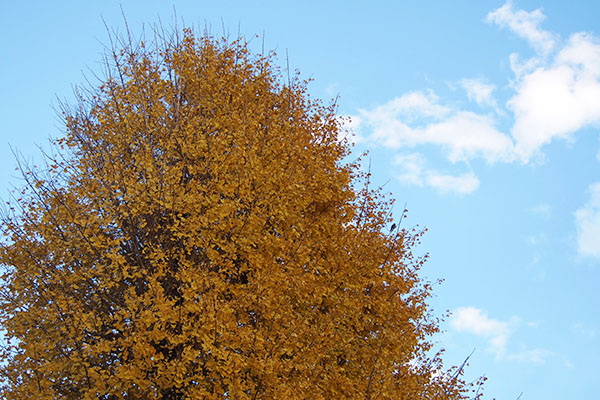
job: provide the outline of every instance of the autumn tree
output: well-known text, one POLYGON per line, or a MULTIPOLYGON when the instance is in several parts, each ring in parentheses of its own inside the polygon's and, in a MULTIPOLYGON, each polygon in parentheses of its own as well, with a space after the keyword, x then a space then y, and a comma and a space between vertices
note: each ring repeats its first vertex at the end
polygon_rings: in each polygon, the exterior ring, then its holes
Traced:
POLYGON ((25 184, 3 213, 2 270, 0 318, 6 342, 1 355, 1 395, 9 399, 466 399, 470 389, 460 378, 443 372, 439 355, 431 352, 431 335, 439 329, 426 304, 432 288, 417 275, 423 260, 411 254, 420 232, 395 228, 391 233, 391 201, 369 186, 369 175, 360 172, 358 164, 345 162, 350 151, 334 109, 310 98, 305 80, 283 77, 273 55, 253 55, 244 40, 230 41, 195 34, 189 29, 146 42, 118 41, 107 54, 105 78, 98 85, 80 91, 75 106, 64 106, 65 136, 55 141, 56 153, 47 154, 46 168, 22 168, 25 184))

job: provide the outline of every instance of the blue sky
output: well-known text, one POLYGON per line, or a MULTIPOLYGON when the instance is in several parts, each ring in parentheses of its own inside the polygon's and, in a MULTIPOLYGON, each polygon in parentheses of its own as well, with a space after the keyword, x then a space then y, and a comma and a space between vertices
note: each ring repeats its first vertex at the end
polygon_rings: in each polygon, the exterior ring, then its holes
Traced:
MULTIPOLYGON (((459 364, 475 348, 466 377, 488 376, 484 399, 516 399, 522 391, 521 400, 595 398, 600 354, 600 290, 600 135, 600 6, 591 1, 461 1, 345 1, 288 3, 279 2, 125 1, 121 3, 133 32, 140 32, 142 22, 173 21, 173 7, 186 24, 207 25, 219 35, 224 27, 233 35, 265 35, 265 48, 275 50, 306 77, 312 77, 311 95, 329 100, 339 94, 339 115, 352 117, 356 155, 368 149, 375 181, 391 191, 400 206, 407 202, 410 217, 403 223, 429 228, 419 251, 431 254, 422 274, 429 279, 445 278, 431 304, 439 315, 450 309, 452 314, 443 325, 445 332, 435 338, 439 348, 446 348, 446 364, 459 364)), ((47 137, 60 135, 61 128, 52 107, 58 98, 72 99, 72 86, 100 71, 102 44, 108 42, 101 16, 109 26, 124 31, 119 1, 3 2, 0 6, 0 120, 0 191, 6 194, 11 183, 19 185, 14 172, 15 163, 8 144, 33 160, 39 158, 36 144, 45 145, 47 137)), ((260 51, 261 38, 250 44, 260 51)))

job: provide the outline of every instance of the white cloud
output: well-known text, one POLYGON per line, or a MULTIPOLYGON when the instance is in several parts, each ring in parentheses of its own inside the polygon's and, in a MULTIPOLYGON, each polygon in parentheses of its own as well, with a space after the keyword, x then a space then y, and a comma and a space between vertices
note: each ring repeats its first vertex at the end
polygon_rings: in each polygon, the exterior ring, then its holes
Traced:
POLYGON ((556 352, 540 348, 536 348, 532 349, 525 349, 519 352, 507 355, 507 359, 516 361, 533 363, 540 365, 546 364, 549 360, 553 359, 560 362, 567 368, 573 368, 574 364, 564 355, 556 352))
POLYGON ((453 192, 460 194, 468 194, 473 192, 479 187, 479 179, 471 172, 456 176, 441 174, 431 174, 426 177, 428 185, 433 187, 443 193, 453 192))
POLYGON ((503 322, 489 318, 486 312, 475 307, 470 306, 468 307, 461 307, 457 309, 452 313, 451 326, 459 332, 469 332, 477 335, 490 336, 499 336, 507 333, 507 324, 503 322))
POLYGON ((426 93, 418 91, 408 93, 400 97, 394 99, 385 104, 374 109, 370 114, 376 119, 385 119, 394 118, 400 114, 410 120, 414 120, 420 117, 427 117, 440 118, 446 115, 450 112, 449 108, 438 104, 438 98, 431 90, 426 93))
POLYGON ((597 39, 593 35, 582 32, 571 35, 567 43, 559 53, 556 58, 556 63, 563 65, 568 65, 577 70, 585 77, 598 78, 600 75, 600 44, 597 39))
POLYGON ((600 181, 589 186, 588 190, 590 197, 586 205, 575 212, 575 216, 577 229, 577 245, 579 255, 586 258, 591 258, 600 259, 600 181))
POLYGON ((508 350, 508 343, 513 333, 518 326, 527 326, 531 328, 536 328, 538 324, 532 323, 523 323, 518 317, 512 317, 507 322, 488 317, 486 311, 470 306, 468 307, 461 307, 454 310, 450 320, 450 325, 456 332, 472 334, 480 337, 486 340, 488 345, 487 351, 491 353, 498 359, 532 363, 541 365, 552 359, 560 361, 568 368, 572 368, 573 364, 563 355, 554 351, 538 348, 529 349, 522 345, 520 351, 516 352, 512 352, 508 350))
POLYGON ((512 130, 512 135, 516 142, 516 151, 521 158, 526 160, 538 153, 541 147, 556 138, 570 138, 573 133, 586 126, 600 122, 600 50, 600 44, 597 39, 589 35, 579 33, 573 35, 552 62, 520 76, 515 85, 515 93, 506 105, 513 111, 515 120, 512 130))
POLYGON ((420 145, 434 145, 441 146, 445 151, 447 157, 451 162, 464 161, 480 157, 491 163, 502 160, 507 161, 511 159, 513 145, 511 139, 496 129, 492 118, 469 111, 456 111, 437 103, 437 97, 432 93, 413 92, 392 100, 383 105, 371 110, 359 110, 360 125, 359 130, 369 128, 371 134, 366 138, 370 141, 381 144, 390 148, 413 147, 420 145))
POLYGON ((517 81, 524 75, 530 73, 536 69, 544 64, 544 59, 537 57, 533 57, 523 61, 520 60, 520 56, 516 53, 510 53, 509 59, 510 67, 514 74, 517 81))
POLYGON ((497 104, 493 97, 493 92, 495 89, 495 85, 491 84, 480 78, 474 78, 470 79, 461 79, 460 84, 465 90, 469 99, 476 102, 479 106, 488 106, 497 109, 497 104))
POLYGON ((488 14, 487 20, 503 27, 507 27, 530 43, 544 57, 534 57, 522 62, 517 54, 510 54, 510 63, 515 76, 513 83, 514 94, 507 103, 507 107, 514 113, 514 124, 510 132, 515 142, 516 157, 524 162, 541 155, 541 147, 557 138, 570 139, 573 133, 587 126, 600 122, 600 104, 597 100, 600 96, 600 42, 593 35, 585 33, 575 33, 559 48, 552 59, 547 58, 559 45, 558 36, 539 28, 540 23, 546 18, 540 9, 529 12, 514 9, 512 3, 508 2, 504 5, 488 14))
POLYGON ((512 149, 513 145, 511 139, 497 130, 494 126, 494 121, 487 116, 468 111, 459 111, 450 117, 438 123, 433 123, 416 130, 421 142, 439 145, 446 149, 449 160, 453 162, 462 161, 467 161, 474 158, 480 157, 491 163, 502 160, 509 161, 512 157, 512 149))
POLYGON ((525 362, 529 362, 540 365, 545 364, 548 358, 555 355, 555 353, 544 349, 536 348, 537 349, 525 350, 508 356, 509 359, 514 360, 525 362))
POLYGON ((458 175, 450 175, 441 173, 433 169, 427 168, 427 160, 421 153, 411 153, 409 154, 400 154, 395 157, 394 163, 399 169, 399 173, 396 177, 403 183, 409 185, 421 187, 429 186, 441 193, 468 194, 476 190, 479 184, 479 179, 471 172, 458 175))
MULTIPOLYGON (((518 317, 512 317, 507 322, 488 317, 486 311, 470 306, 468 307, 461 307, 454 310, 450 320, 450 325, 456 332, 473 334, 487 340, 487 351, 491 353, 498 359, 502 359, 533 363, 538 364, 544 364, 550 358, 557 358, 563 361, 566 365, 571 363, 561 354, 551 351, 539 348, 529 349, 523 348, 518 353, 508 352, 508 342, 512 334, 516 327, 523 324, 518 317)), ((529 323, 524 325, 535 328, 535 324, 529 323)))
POLYGON ((487 17, 488 22, 497 24, 501 27, 507 27, 519 36, 527 40, 533 48, 543 54, 549 53, 555 46, 557 41, 552 33, 539 28, 539 24, 546 18, 540 9, 529 12, 522 10, 515 10, 512 3, 509 1, 499 8, 489 13, 487 17))
POLYGON ((452 316, 450 320, 450 324, 456 331, 469 333, 484 337, 488 340, 489 350, 493 352, 498 358, 502 357, 506 352, 506 346, 508 338, 510 334, 509 323, 493 319, 488 317, 486 312, 475 307, 460 307, 452 312, 452 316))
POLYGON ((413 186, 423 187, 425 183, 424 177, 426 168, 427 160, 421 153, 412 153, 410 154, 400 154, 395 157, 394 161, 394 165, 398 166, 399 170, 397 177, 402 183, 413 186))

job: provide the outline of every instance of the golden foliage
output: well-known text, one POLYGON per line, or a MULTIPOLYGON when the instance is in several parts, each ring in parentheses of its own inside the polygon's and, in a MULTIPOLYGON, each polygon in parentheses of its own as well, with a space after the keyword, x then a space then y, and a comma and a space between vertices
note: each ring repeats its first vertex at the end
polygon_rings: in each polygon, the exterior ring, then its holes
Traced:
POLYGON ((410 253, 420 233, 398 230, 388 233, 390 202, 368 186, 368 176, 359 172, 357 164, 343 164, 350 146, 339 138, 342 129, 333 109, 310 99, 305 82, 296 77, 285 85, 272 56, 253 56, 243 41, 230 43, 184 30, 183 34, 152 44, 126 45, 109 59, 106 80, 64 113, 66 136, 56 142, 62 156, 49 157, 47 172, 24 171, 27 186, 16 203, 22 210, 5 214, 0 261, 5 267, 1 289, 0 319, 8 342, 2 354, 3 399, 465 399, 469 385, 442 373, 439 355, 428 357, 430 335, 437 331, 437 323, 429 314, 426 302, 431 288, 416 275, 423 260, 410 253))

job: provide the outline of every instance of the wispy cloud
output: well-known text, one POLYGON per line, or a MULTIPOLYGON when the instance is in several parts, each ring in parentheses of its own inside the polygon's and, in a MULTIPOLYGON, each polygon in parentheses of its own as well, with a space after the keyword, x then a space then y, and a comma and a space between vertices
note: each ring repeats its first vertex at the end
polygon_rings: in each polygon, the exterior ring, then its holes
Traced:
POLYGON ((451 111, 449 107, 443 106, 438 103, 439 98, 431 91, 423 92, 419 91, 415 91, 396 98, 366 113, 372 120, 388 120, 396 118, 400 116, 411 122, 417 121, 421 118, 431 118, 438 119, 444 117, 451 111))
POLYGON ((544 21, 545 17, 541 9, 539 9, 529 12, 522 10, 515 10, 513 4, 509 1, 499 8, 489 13, 487 17, 487 21, 498 25, 502 27, 507 27, 517 35, 527 40, 534 49, 542 53, 546 54, 553 50, 556 44, 556 40, 555 35, 540 28, 539 25, 544 21))
POLYGON ((595 338, 597 335, 597 330, 594 328, 588 325, 578 321, 578 322, 574 323, 572 327, 572 331, 576 334, 580 336, 587 337, 585 338, 591 339, 595 338))
POLYGON ((395 157, 394 164, 398 167, 399 171, 397 178, 404 184, 421 187, 431 187, 441 193, 468 194, 476 190, 479 184, 479 179, 471 172, 453 175, 442 173, 434 169, 427 167, 427 160, 421 153, 411 153, 409 154, 400 154, 395 157))
POLYGON ((531 246, 535 246, 540 244, 546 241, 546 237, 545 233, 541 233, 536 235, 535 234, 529 235, 525 238, 527 243, 531 245, 531 246))
POLYGON ((530 212, 534 215, 547 219, 552 215, 552 208, 549 204, 545 203, 541 203, 529 209, 530 212))
POLYGON ((472 78, 470 79, 461 79, 460 84, 466 92, 468 99, 475 102, 482 107, 492 107, 496 112, 500 111, 493 96, 493 92, 495 89, 495 85, 488 83, 484 78, 472 78))
POLYGON ((458 332, 470 333, 488 339, 488 350, 494 353, 498 359, 505 355, 507 342, 510 332, 510 323, 498 320, 488 317, 486 312, 475 307, 461 307, 453 311, 450 321, 451 327, 458 332))
POLYGON ((460 194, 466 194, 471 193, 476 190, 479 185, 479 179, 471 172, 465 173, 456 176, 443 174, 432 174, 427 177, 427 183, 438 190, 443 193, 452 192, 460 194))
POLYGON ((559 353, 545 349, 539 348, 532 349, 528 349, 524 350, 514 353, 508 355, 506 359, 517 361, 531 363, 539 365, 545 364, 551 359, 557 360, 562 363, 565 367, 570 368, 574 366, 565 356, 559 353))
MULTIPOLYGON (((517 352, 512 352, 508 351, 508 344, 509 340, 518 326, 524 325, 520 319, 516 317, 512 317, 508 320, 504 321, 492 318, 483 310, 472 306, 456 308, 452 313, 450 321, 450 326, 457 332, 470 334, 478 336, 486 340, 488 345, 487 351, 494 355, 495 359, 500 359, 534 363, 537 364, 545 364, 549 358, 557 358, 564 362, 565 365, 572 366, 568 360, 562 355, 553 351, 540 348, 535 348, 531 349, 523 348, 517 352)), ((535 328, 535 324, 530 323, 525 325, 535 328)))
POLYGON ((577 247, 579 255, 585 258, 590 258, 600 260, 600 181, 589 186, 588 191, 590 196, 588 202, 581 208, 575 212, 575 216, 577 231, 577 247))

